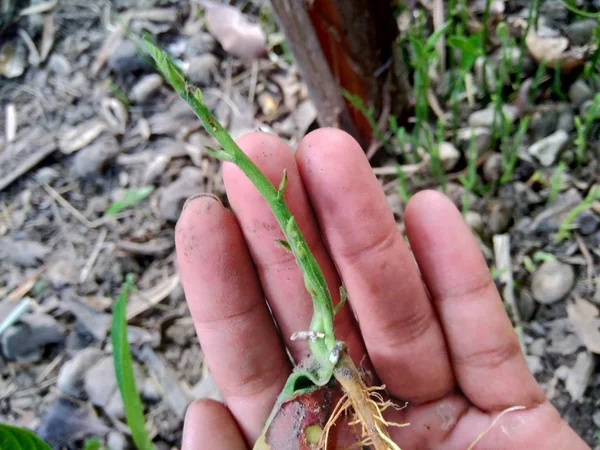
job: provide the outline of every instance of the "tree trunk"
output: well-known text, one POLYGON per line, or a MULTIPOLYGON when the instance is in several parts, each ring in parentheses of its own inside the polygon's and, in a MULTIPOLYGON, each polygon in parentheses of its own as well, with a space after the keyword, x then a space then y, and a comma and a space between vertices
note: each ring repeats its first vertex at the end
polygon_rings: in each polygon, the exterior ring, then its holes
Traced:
POLYGON ((408 86, 404 65, 394 54, 394 46, 399 32, 394 18, 390 0, 271 0, 274 10, 278 17, 319 113, 319 121, 322 126, 340 127, 356 137, 365 148, 371 140, 372 134, 371 126, 360 112, 350 107, 341 94, 341 88, 361 97, 366 107, 373 107, 376 119, 384 112, 398 116, 403 114, 408 104, 408 86))

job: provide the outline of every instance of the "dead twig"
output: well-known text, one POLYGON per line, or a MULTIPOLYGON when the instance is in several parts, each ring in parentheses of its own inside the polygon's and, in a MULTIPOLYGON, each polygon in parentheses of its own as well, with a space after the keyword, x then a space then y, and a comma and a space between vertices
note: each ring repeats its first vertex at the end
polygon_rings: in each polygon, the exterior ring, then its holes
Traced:
POLYGON ((102 228, 99 234, 94 247, 80 274, 79 281, 80 284, 84 283, 88 277, 95 263, 103 245, 107 234, 107 228, 102 228))

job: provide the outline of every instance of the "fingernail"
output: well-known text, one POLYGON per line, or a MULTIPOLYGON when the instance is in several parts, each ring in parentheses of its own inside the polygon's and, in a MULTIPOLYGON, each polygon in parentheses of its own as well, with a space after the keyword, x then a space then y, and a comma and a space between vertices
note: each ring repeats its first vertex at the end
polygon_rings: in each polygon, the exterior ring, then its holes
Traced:
POLYGON ((183 206, 182 211, 183 212, 192 202, 198 198, 203 197, 211 198, 218 202, 218 203, 222 205, 221 201, 218 197, 213 194, 207 193, 199 193, 191 196, 186 200, 183 206))

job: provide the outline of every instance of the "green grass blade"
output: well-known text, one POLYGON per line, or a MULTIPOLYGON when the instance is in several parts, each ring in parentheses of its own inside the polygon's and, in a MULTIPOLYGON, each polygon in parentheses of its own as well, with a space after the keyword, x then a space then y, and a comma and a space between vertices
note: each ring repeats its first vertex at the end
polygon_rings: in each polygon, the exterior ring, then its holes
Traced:
POLYGON ((128 274, 120 295, 114 306, 111 330, 111 340, 113 348, 113 355, 117 382, 124 404, 127 423, 131 431, 132 436, 138 450, 152 450, 153 446, 146 429, 142 403, 135 382, 132 357, 127 338, 126 303, 130 294, 135 288, 132 274, 128 274))
POLYGON ((141 188, 135 189, 128 189, 125 193, 124 199, 120 201, 115 202, 106 210, 105 215, 108 216, 113 216, 117 214, 121 211, 127 208, 135 206, 145 199, 153 192, 154 188, 153 186, 146 186, 141 188))
POLYGON ((0 450, 51 450, 51 447, 29 430, 2 424, 0 424, 0 450))

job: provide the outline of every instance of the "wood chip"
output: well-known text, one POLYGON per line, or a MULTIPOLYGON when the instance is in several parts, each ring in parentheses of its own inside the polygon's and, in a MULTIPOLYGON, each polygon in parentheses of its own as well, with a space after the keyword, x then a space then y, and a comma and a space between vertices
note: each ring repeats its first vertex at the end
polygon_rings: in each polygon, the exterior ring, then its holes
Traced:
POLYGON ((574 301, 567 303, 567 309, 568 317, 574 328, 576 333, 588 350, 594 353, 600 354, 600 314, 597 307, 590 302, 581 298, 575 298, 574 301))
POLYGON ((126 317, 128 321, 151 308, 155 306, 163 300, 176 288, 180 281, 179 275, 176 274, 159 283, 154 287, 144 291, 138 291, 130 296, 127 306, 127 312, 126 317))
POLYGON ((106 130, 106 124, 98 119, 93 119, 70 129, 63 134, 59 139, 59 148, 62 153, 66 154, 70 154, 88 145, 96 139, 102 132, 106 130))
POLYGON ((47 58, 54 44, 55 40, 56 26, 52 15, 47 15, 44 20, 44 26, 42 34, 42 38, 40 46, 40 59, 43 63, 47 58))

